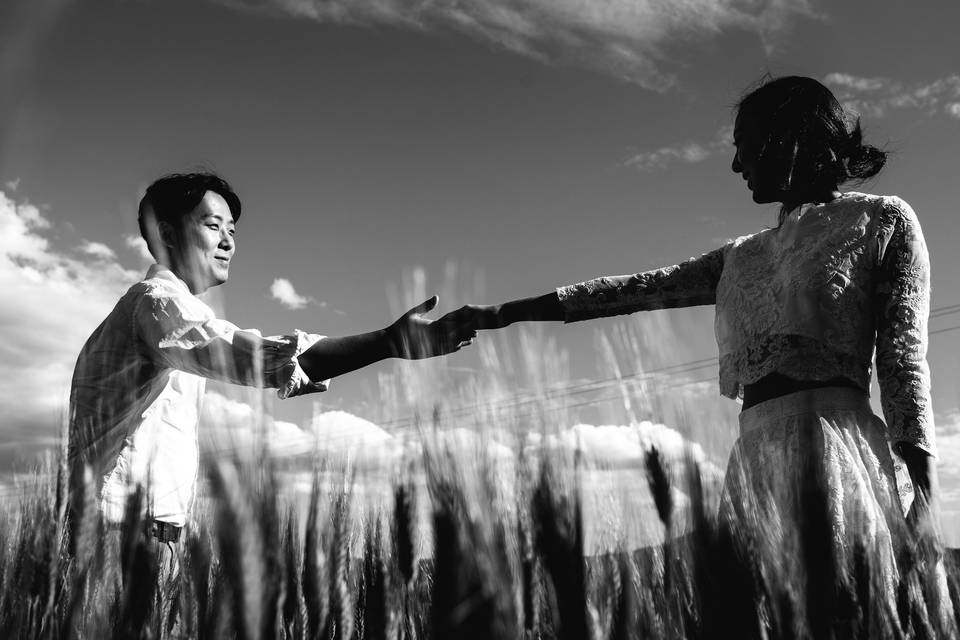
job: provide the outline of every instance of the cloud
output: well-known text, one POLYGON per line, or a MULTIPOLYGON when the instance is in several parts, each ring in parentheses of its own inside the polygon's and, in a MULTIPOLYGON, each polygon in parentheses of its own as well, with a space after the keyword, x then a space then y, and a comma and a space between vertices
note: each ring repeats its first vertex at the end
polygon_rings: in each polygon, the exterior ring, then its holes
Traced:
POLYGON ((670 164, 677 161, 690 164, 702 162, 712 155, 712 151, 698 142, 688 142, 682 145, 662 147, 656 150, 636 154, 625 162, 625 166, 633 167, 643 171, 648 171, 664 168, 670 164))
POLYGON ((650 151, 642 151, 635 153, 629 158, 623 162, 623 166, 634 168, 647 172, 665 168, 671 164, 678 162, 692 164, 703 162, 717 153, 730 151, 732 141, 732 125, 725 125, 719 129, 711 139, 703 142, 692 141, 666 146, 650 151))
POLYGON ((150 265, 156 261, 149 251, 146 241, 142 236, 129 234, 124 236, 124 243, 126 247, 134 251, 145 265, 150 265))
MULTIPOLYGON (((276 278, 271 285, 270 290, 271 296, 285 306, 291 309, 301 309, 311 304, 316 304, 317 302, 314 298, 298 294, 290 281, 284 278, 276 278)), ((321 304, 320 306, 326 306, 321 304)))
POLYGON ((368 469, 387 466, 402 453, 403 443, 374 423, 346 411, 329 411, 316 413, 304 428, 289 422, 275 420, 261 403, 261 391, 224 386, 224 393, 209 389, 205 394, 198 435, 202 454, 207 461, 238 454, 242 456, 263 452, 278 461, 286 461, 290 469, 311 471, 318 460, 349 462, 356 467, 368 469))
POLYGON ((216 0, 221 4, 243 11, 286 14, 293 17, 330 23, 360 25, 386 25, 421 31, 454 31, 512 52, 545 62, 569 63, 601 71, 658 91, 667 90, 676 79, 665 69, 668 45, 688 44, 693 40, 710 38, 727 29, 745 29, 755 31, 769 50, 776 34, 783 30, 798 15, 813 16, 810 0, 652 0, 644 2, 633 0, 527 0, 522 3, 511 0, 487 0, 481 3, 452 0, 216 0))
POLYGON ((955 408, 942 412, 938 412, 935 418, 936 431, 938 438, 946 436, 956 435, 960 436, 960 408, 955 408))
POLYGON ((542 447, 548 451, 560 451, 569 454, 579 451, 586 461, 602 467, 631 468, 642 469, 647 453, 652 449, 656 449, 669 461, 678 464, 689 455, 712 474, 722 476, 721 470, 708 459, 700 445, 688 440, 677 430, 662 424, 645 420, 632 425, 593 425, 581 423, 557 433, 542 437, 538 434, 529 434, 527 442, 528 447, 542 447))
POLYGON ((955 74, 926 83, 905 83, 882 77, 860 77, 845 73, 833 72, 824 77, 824 83, 833 88, 839 100, 849 109, 859 114, 882 117, 895 110, 919 110, 928 115, 942 113, 950 117, 960 119, 960 75, 955 74))
MULTIPOLYGON (((938 452, 938 460, 937 469, 940 483, 941 501, 944 522, 960 522, 960 408, 955 408, 936 416, 936 433, 938 452)), ((960 546, 960 528, 952 528, 944 527, 945 543, 954 547, 960 546)))
POLYGON ((97 260, 108 261, 116 259, 116 253, 107 245, 99 242, 85 241, 77 248, 79 252, 97 260))
POLYGON ((0 330, 4 338, 0 345, 0 410, 3 416, 4 440, 26 451, 48 446, 51 440, 59 435, 65 414, 73 365, 84 341, 107 314, 125 290, 139 278, 139 274, 122 267, 109 247, 99 242, 85 240, 66 250, 55 248, 47 236, 54 226, 40 208, 0 192, 0 330))
POLYGON ((258 403, 260 390, 231 390, 231 395, 236 392, 244 395, 246 399, 240 400, 209 389, 204 396, 198 434, 201 453, 207 459, 236 454, 251 454, 255 448, 262 445, 269 454, 292 455, 309 451, 312 447, 312 438, 295 424, 273 419, 258 403))
MULTIPOLYGON (((960 120, 960 75, 952 75, 927 83, 905 84, 881 77, 861 77, 843 73, 830 73, 823 80, 832 89, 846 108, 858 114, 882 117, 894 110, 918 109, 929 115, 940 113, 960 120)), ((623 162, 623 166, 630 167, 646 172, 663 169, 674 163, 694 164, 702 162, 717 154, 729 151, 732 143, 732 125, 726 125, 719 129, 713 138, 705 141, 690 140, 650 150, 636 152, 623 162)))

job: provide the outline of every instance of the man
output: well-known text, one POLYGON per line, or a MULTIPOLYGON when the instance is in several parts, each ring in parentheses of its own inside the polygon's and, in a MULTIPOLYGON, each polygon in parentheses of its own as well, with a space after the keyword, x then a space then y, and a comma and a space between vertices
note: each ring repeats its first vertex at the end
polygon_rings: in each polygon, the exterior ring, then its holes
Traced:
POLYGON ((436 306, 436 296, 409 311, 384 330, 333 339, 298 331, 286 336, 262 337, 257 330, 242 330, 218 317, 197 295, 226 282, 236 248, 235 231, 241 212, 240 199, 223 179, 208 173, 168 175, 149 186, 139 205, 140 231, 157 263, 148 270, 145 279, 131 287, 82 348, 74 371, 70 403, 69 461, 71 469, 71 517, 75 524, 92 514, 82 514, 85 498, 89 502, 91 479, 95 480, 99 507, 107 523, 122 523, 130 494, 139 486, 145 488, 147 532, 162 542, 175 541, 186 522, 198 471, 197 429, 206 378, 250 386, 276 388, 281 399, 326 390, 331 378, 390 357, 417 359, 447 354, 471 343, 476 331, 438 322, 429 322, 420 316, 436 306))

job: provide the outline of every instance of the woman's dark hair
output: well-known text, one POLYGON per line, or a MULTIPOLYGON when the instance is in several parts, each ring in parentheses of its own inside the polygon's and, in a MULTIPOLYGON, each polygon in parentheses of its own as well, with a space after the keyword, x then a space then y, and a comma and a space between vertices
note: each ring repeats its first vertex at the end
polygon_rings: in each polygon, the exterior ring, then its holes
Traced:
POLYGON ((139 204, 138 211, 138 218, 141 234, 147 242, 149 250, 154 257, 159 260, 157 226, 158 222, 166 222, 178 227, 181 219, 192 211, 199 205, 208 190, 221 195, 228 205, 234 220, 238 220, 241 214, 241 203, 239 197, 225 179, 207 171, 195 173, 169 174, 158 179, 149 186, 139 204))
POLYGON ((802 184, 806 188, 832 187, 854 180, 865 180, 874 176, 883 168, 887 155, 884 151, 863 143, 859 117, 851 119, 831 91, 815 79, 798 76, 786 76, 769 80, 743 97, 737 105, 738 116, 749 116, 759 129, 753 133, 760 141, 759 160, 783 167, 782 189, 787 192, 802 184))

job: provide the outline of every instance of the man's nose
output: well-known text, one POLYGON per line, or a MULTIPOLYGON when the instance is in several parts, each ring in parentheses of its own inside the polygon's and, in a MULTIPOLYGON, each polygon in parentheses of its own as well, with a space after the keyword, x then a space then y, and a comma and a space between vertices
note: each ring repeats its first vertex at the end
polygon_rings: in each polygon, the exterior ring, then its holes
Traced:
POLYGON ((220 240, 219 244, 220 248, 232 250, 235 246, 235 242, 233 236, 227 231, 223 231, 220 236, 220 240))
POLYGON ((735 173, 742 173, 742 166, 739 160, 739 153, 735 153, 732 162, 731 166, 731 170, 735 173))

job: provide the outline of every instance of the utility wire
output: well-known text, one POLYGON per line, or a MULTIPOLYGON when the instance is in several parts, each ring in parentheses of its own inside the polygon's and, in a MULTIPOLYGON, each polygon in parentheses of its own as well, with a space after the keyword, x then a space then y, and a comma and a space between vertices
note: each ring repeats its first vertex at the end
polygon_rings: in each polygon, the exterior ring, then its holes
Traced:
MULTIPOLYGON (((513 400, 496 403, 481 403, 455 408, 443 415, 447 418, 465 415, 484 408, 496 408, 504 410, 550 399, 560 395, 567 396, 601 390, 607 386, 639 378, 661 379, 673 377, 698 370, 716 364, 716 358, 704 358, 626 374, 620 376, 548 388, 541 393, 531 392, 515 395, 513 400), (664 374, 659 377, 653 374, 664 374)), ((377 425, 382 428, 392 427, 390 434, 401 433, 415 430, 421 420, 416 416, 408 416, 377 425)), ((572 409, 623 398, 623 393, 587 400, 582 402, 551 407, 539 407, 540 410, 555 411, 572 409)), ((960 312, 960 304, 952 304, 930 310, 929 318, 934 319, 960 312)), ((927 332, 929 336, 960 330, 960 324, 927 332)), ((674 386, 680 387, 714 381, 719 378, 714 377, 693 381, 685 381, 674 386)), ((22 494, 18 491, 10 492, 0 489, 0 499, 22 494)), ((236 453, 238 448, 221 451, 222 454, 236 453)), ((333 443, 335 439, 325 439, 324 443, 333 443)), ((272 453, 282 453, 282 449, 274 449, 272 453)), ((344 434, 341 438, 346 439, 350 435, 344 434)))

